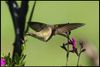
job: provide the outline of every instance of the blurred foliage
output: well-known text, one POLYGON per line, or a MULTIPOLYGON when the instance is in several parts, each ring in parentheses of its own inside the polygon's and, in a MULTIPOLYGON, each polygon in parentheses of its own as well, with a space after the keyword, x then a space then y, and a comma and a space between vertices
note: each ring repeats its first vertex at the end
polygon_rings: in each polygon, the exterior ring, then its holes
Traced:
POLYGON ((12 63, 12 58, 10 56, 10 51, 7 56, 6 54, 3 58, 5 58, 6 62, 5 66, 13 66, 13 65, 15 62, 15 66, 24 66, 25 64, 24 60, 26 56, 27 55, 22 54, 20 58, 17 53, 14 58, 14 62, 13 61, 12 63))

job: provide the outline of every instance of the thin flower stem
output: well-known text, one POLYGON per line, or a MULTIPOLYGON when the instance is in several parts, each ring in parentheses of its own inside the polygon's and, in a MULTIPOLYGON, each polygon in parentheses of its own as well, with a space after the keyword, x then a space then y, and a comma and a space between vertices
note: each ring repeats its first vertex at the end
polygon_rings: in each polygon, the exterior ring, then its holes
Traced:
POLYGON ((68 49, 66 56, 66 67, 68 63, 69 54, 69 51, 68 49))
POLYGON ((79 66, 80 54, 78 57, 77 66, 79 66))
POLYGON ((81 52, 80 50, 80 54, 79 52, 78 57, 77 66, 79 66, 79 63, 81 52))
MULTIPOLYGON (((68 43, 67 49, 66 60, 66 67, 68 63, 69 53, 69 45, 68 43)), ((67 39, 68 37, 68 41, 70 38, 69 37, 69 33, 67 39)))
POLYGON ((82 52, 81 48, 80 51, 78 55, 77 67, 78 65, 79 67, 79 64, 80 56, 82 52))
MULTIPOLYGON (((67 65, 67 56, 66 58, 66 67, 67 65)), ((66 55, 67 55, 67 54, 66 53, 66 55)))

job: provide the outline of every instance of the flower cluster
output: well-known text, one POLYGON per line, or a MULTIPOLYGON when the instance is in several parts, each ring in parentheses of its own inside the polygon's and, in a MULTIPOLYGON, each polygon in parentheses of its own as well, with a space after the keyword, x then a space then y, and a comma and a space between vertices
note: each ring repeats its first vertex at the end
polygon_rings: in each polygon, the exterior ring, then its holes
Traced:
POLYGON ((14 66, 24 66, 25 63, 24 60, 26 56, 27 55, 22 54, 20 58, 17 53, 16 56, 15 54, 14 60, 13 62, 10 56, 10 53, 7 54, 9 55, 1 57, 0 62, 1 60, 1 66, 10 66, 8 67, 13 66, 14 62, 16 65, 14 66))
POLYGON ((73 49, 72 51, 75 52, 76 50, 76 42, 75 38, 70 39, 68 40, 68 44, 71 44, 73 49))
POLYGON ((79 65, 79 61, 81 53, 85 51, 86 50, 83 46, 83 42, 81 42, 79 43, 80 49, 80 51, 78 51, 78 48, 76 46, 76 39, 74 38, 70 38, 69 35, 71 34, 66 33, 66 36, 68 40, 67 43, 64 44, 63 42, 63 45, 60 47, 63 48, 67 53, 67 61, 68 63, 69 52, 75 53, 78 57, 77 67, 79 65), (72 50, 69 49, 70 44, 72 46, 72 50), (66 47, 67 45, 67 49, 66 47))
POLYGON ((6 59, 3 57, 2 56, 0 60, 1 62, 1 66, 5 66, 6 64, 6 59))

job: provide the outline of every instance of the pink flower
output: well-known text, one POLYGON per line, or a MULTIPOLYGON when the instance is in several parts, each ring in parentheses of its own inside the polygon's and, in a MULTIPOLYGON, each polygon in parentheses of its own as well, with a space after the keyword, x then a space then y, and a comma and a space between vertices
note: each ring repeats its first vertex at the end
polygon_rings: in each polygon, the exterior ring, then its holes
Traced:
POLYGON ((72 44, 73 52, 75 52, 76 48, 76 42, 75 38, 71 38, 73 39, 69 39, 68 42, 70 44, 72 44))
POLYGON ((6 61, 4 57, 1 57, 1 66, 5 66, 6 65, 6 61))

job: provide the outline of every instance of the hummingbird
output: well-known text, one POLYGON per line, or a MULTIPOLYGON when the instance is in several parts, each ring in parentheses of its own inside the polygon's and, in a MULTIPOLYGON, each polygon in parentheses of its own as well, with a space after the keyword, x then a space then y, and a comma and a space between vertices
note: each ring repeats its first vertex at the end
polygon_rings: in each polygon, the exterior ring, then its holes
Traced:
POLYGON ((29 22, 28 24, 31 29, 35 31, 31 32, 29 32, 25 34, 33 37, 34 37, 38 39, 46 42, 52 38, 52 36, 56 35, 60 35, 65 37, 68 35, 65 33, 69 33, 70 31, 82 26, 86 24, 82 23, 70 23, 56 24, 52 25, 44 23, 38 22, 29 22))

